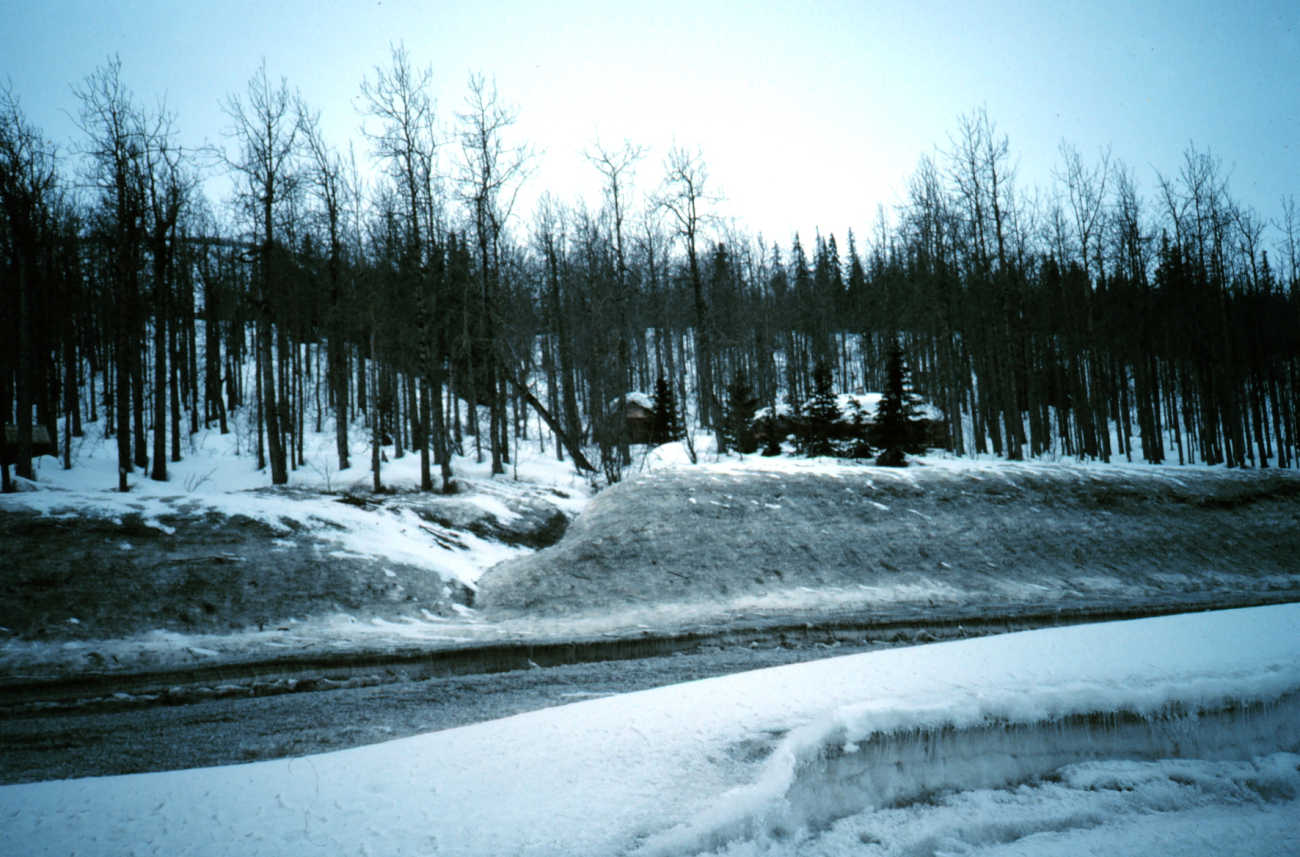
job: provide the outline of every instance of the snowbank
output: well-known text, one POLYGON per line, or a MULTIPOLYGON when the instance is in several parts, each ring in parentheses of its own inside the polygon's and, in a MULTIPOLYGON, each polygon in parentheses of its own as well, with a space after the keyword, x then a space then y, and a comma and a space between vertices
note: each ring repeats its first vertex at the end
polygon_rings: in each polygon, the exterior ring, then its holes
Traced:
POLYGON ((475 605, 494 615, 526 616, 639 611, 645 625, 685 624, 724 610, 755 616, 803 614, 816 623, 848 615, 881 623, 1016 615, 1027 610, 1124 610, 1155 607, 1232 606, 1240 596, 1300 600, 1300 568, 1294 546, 1300 542, 1300 472, 1195 468, 978 462, 932 458, 904 470, 821 461, 751 457, 696 466, 658 465, 598 494, 557 545, 494 567, 482 577, 475 605))
POLYGON ((837 853, 836 836, 855 849, 896 854, 888 829, 914 829, 898 817, 926 820, 928 835, 984 844, 1016 844, 1031 834, 1098 836, 1131 824, 1164 793, 1166 810, 1208 812, 1228 841, 1250 841, 1276 853, 1296 828, 1297 763, 1300 683, 1300 604, 1037 631, 819 661, 611 697, 338 753, 223 768, 0 787, 0 851, 9 854, 544 854, 691 853, 724 845, 733 853, 837 853), (960 802, 983 807, 964 828, 960 802), (1201 760, 1195 763, 1133 762, 1171 756, 1201 760), (910 803, 934 792, 944 796, 935 804, 910 803), (1032 780, 1063 765, 1050 783, 1032 780), (881 780, 879 764, 888 759, 893 772, 881 780))

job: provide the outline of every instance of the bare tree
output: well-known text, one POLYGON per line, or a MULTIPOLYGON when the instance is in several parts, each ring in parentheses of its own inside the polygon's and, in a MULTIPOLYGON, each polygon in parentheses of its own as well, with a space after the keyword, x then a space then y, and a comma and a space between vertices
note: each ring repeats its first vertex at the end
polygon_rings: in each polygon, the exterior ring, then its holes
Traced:
POLYGON ((374 83, 366 79, 361 86, 366 102, 366 114, 380 121, 378 132, 366 132, 402 199, 405 228, 404 268, 413 279, 419 337, 419 366, 424 378, 424 394, 420 398, 420 426, 421 486, 431 491, 430 442, 440 467, 444 493, 453 490, 449 451, 446 441, 441 395, 444 379, 443 346, 436 332, 437 294, 430 273, 435 245, 435 167, 438 148, 434 104, 429 94, 432 83, 432 69, 415 70, 404 47, 399 45, 391 49, 391 66, 387 69, 376 67, 374 83))
POLYGON ((274 298, 275 216, 277 205, 293 188, 300 145, 301 114, 283 76, 277 87, 269 80, 265 60, 249 81, 245 99, 231 93, 221 107, 233 123, 227 134, 235 140, 240 151, 226 162, 247 183, 242 192, 256 213, 255 232, 260 231, 260 247, 258 252, 260 292, 255 299, 259 321, 258 344, 262 365, 262 410, 264 414, 273 485, 287 484, 288 476, 280 413, 283 403, 276 395, 275 368, 271 345, 276 319, 274 298))
POLYGON ((154 306, 154 438, 151 480, 167 481, 167 435, 166 428, 168 365, 168 327, 172 324, 170 302, 177 225, 194 180, 184 173, 182 149, 175 143, 174 116, 162 105, 154 116, 150 117, 144 139, 143 179, 148 217, 146 239, 152 258, 152 283, 154 306))
POLYGON ((703 227, 713 219, 708 209, 721 199, 708 190, 708 171, 701 152, 698 148, 693 152, 675 145, 670 150, 665 162, 666 174, 657 197, 658 205, 670 214, 678 238, 684 242, 694 306, 697 376, 699 395, 699 413, 702 426, 714 428, 719 451, 726 451, 720 408, 718 404, 713 378, 712 317, 705 297, 698 253, 698 245, 703 227))
POLYGON ((982 107, 970 114, 958 117, 958 136, 949 138, 953 149, 948 153, 949 175, 965 205, 965 217, 977 264, 989 269, 995 252, 999 267, 1006 265, 1007 186, 1015 179, 1015 168, 1010 164, 1009 141, 1006 135, 998 137, 996 124, 988 115, 986 108, 982 107))
POLYGON ((1135 282, 1142 282, 1146 276, 1150 263, 1149 236, 1144 235, 1142 222, 1143 202, 1138 195, 1137 177, 1121 162, 1117 161, 1112 170, 1115 183, 1114 199, 1110 213, 1110 223, 1112 231, 1112 244, 1117 265, 1135 282))
POLYGON ((1277 246, 1287 260, 1287 269, 1283 276, 1285 284, 1292 285, 1300 282, 1300 230, 1300 213, 1294 195, 1281 199, 1282 218, 1271 222, 1281 235, 1280 242, 1277 246))
POLYGON ((626 396, 631 377, 631 360, 632 332, 628 311, 628 272, 623 234, 627 200, 636 165, 645 155, 645 149, 626 140, 618 151, 607 149, 598 140, 583 154, 602 174, 605 183, 603 188, 613 225, 615 254, 615 300, 617 329, 618 387, 616 422, 617 426, 618 460, 620 467, 626 467, 631 462, 628 428, 626 417, 626 396))
POLYGON ((494 81, 490 85, 480 73, 470 77, 465 111, 458 113, 461 160, 458 182, 462 200, 469 209, 477 246, 480 308, 484 318, 491 439, 492 474, 503 474, 504 384, 497 335, 496 301, 500 285, 503 230, 511 215, 520 186, 531 174, 535 153, 529 145, 507 141, 507 134, 517 120, 518 109, 501 102, 494 81))
POLYGON ((1194 254, 1199 265, 1214 269, 1222 262, 1222 243, 1228 228, 1228 179, 1223 171, 1221 159, 1207 151, 1198 153, 1193 143, 1184 151, 1184 163, 1176 179, 1157 172, 1158 183, 1168 219, 1174 229, 1176 242, 1186 251, 1194 254))
MULTIPOLYGON (((16 475, 27 479, 33 478, 32 455, 32 409, 35 403, 34 375, 37 357, 32 339, 32 299, 41 282, 41 273, 38 259, 40 236, 49 215, 58 178, 55 150, 33 126, 29 125, 16 97, 7 82, 0 90, 0 212, 11 233, 8 237, 16 270, 17 318, 13 320, 17 342, 15 366, 8 366, 9 348, 0 349, 0 407, 0 433, 10 413, 10 377, 17 377, 17 424, 16 475)), ((7 464, 1 464, 4 492, 12 489, 7 464)), ((0 230, 0 241, 6 237, 0 230)))
POLYGON ((327 366, 330 387, 334 394, 336 449, 339 470, 346 470, 350 465, 348 421, 349 384, 346 369, 346 345, 342 321, 342 262, 344 239, 345 188, 343 184, 344 165, 340 156, 325 143, 319 128, 319 114, 310 112, 300 105, 304 142, 309 155, 311 165, 306 174, 308 182, 323 209, 327 231, 328 247, 327 276, 329 288, 326 321, 328 341, 327 366))
MULTIPOLYGON (((1081 153, 1074 146, 1063 140, 1057 146, 1064 163, 1060 170, 1053 170, 1054 177, 1065 185, 1067 202, 1073 221, 1073 226, 1083 269, 1089 271, 1089 253, 1094 241, 1099 241, 1106 201, 1106 190, 1111 178, 1110 147, 1102 149, 1099 163, 1090 168, 1084 163, 1081 153)), ((1102 260, 1098 251, 1096 261, 1100 269, 1102 260)))
POLYGON ((89 182, 101 192, 102 204, 110 223, 114 305, 114 358, 116 365, 115 413, 119 469, 119 491, 129 491, 127 476, 134 470, 131 449, 131 402, 133 386, 138 390, 141 380, 137 343, 139 321, 137 308, 139 267, 145 212, 144 193, 141 180, 145 152, 143 116, 121 78, 121 60, 115 57, 84 80, 74 91, 82 104, 77 125, 87 137, 81 148, 89 182))
MULTIPOLYGON (((1011 217, 1012 187, 1016 169, 1010 164, 1009 141, 1005 134, 998 136, 996 125, 983 106, 972 114, 960 116, 957 137, 950 137, 949 174, 958 191, 957 200, 964 205, 969 249, 967 255, 973 268, 990 287, 990 296, 999 305, 996 313, 988 314, 986 334, 995 345, 987 371, 990 380, 981 386, 980 397, 986 404, 984 419, 995 422, 1001 417, 1009 457, 1018 458, 1025 439, 1018 386, 1026 377, 1023 314, 1020 310, 1021 295, 1013 286, 1018 281, 1008 267, 1007 235, 1011 217)), ((995 451, 1000 451, 995 433, 995 451)))

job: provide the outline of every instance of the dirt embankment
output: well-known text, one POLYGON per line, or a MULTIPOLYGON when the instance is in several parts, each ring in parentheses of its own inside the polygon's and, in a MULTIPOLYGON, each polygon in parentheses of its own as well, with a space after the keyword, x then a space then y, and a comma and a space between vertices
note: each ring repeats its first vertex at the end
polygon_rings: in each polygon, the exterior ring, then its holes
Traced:
MULTIPOLYGON (((273 524, 241 514, 225 514, 181 498, 162 501, 168 511, 148 513, 61 509, 54 515, 13 506, 0 513, 0 540, 5 558, 0 567, 0 634, 27 639, 98 639, 120 637, 155 629, 219 634, 234 630, 273 628, 291 618, 345 612, 359 619, 451 614, 454 605, 470 601, 469 590, 436 571, 437 554, 465 551, 466 533, 490 542, 536 548, 558 541, 569 522, 559 510, 545 502, 509 501, 507 515, 492 515, 465 498, 412 495, 359 500, 339 499, 372 516, 413 513, 411 520, 428 547, 429 563, 391 561, 341 549, 329 522, 281 517, 273 524)), ((293 503, 293 495, 280 491, 273 501, 293 503)), ((309 501, 328 504, 336 501, 312 494, 309 501)))
POLYGON ((797 611, 853 611, 878 616, 1015 614, 1026 609, 1124 610, 1136 605, 1201 607, 1230 603, 1300 599, 1300 473, 1118 468, 1002 464, 995 467, 840 468, 825 472, 681 470, 639 477, 607 490, 595 498, 558 545, 493 568, 482 577, 474 606, 500 616, 678 605, 684 610, 797 611))

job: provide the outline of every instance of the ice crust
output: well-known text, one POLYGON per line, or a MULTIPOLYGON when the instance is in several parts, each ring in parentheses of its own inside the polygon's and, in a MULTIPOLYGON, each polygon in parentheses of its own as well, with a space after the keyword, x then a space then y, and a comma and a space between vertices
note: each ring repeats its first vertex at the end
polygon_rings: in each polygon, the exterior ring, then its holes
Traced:
POLYGON ((1069 854, 1071 843, 1101 843, 1103 853, 1138 853, 1123 843, 1177 842, 1206 833, 1188 825, 1193 812, 1212 818, 1225 843, 1254 842, 1262 851, 1285 853, 1299 817, 1296 775, 1300 697, 1300 604, 1035 631, 843 657, 597 699, 481 724, 336 753, 221 768, 0 787, 0 854, 385 854, 530 855, 689 854, 721 848, 732 854, 932 854, 985 848, 1030 854, 1035 843, 1069 854))

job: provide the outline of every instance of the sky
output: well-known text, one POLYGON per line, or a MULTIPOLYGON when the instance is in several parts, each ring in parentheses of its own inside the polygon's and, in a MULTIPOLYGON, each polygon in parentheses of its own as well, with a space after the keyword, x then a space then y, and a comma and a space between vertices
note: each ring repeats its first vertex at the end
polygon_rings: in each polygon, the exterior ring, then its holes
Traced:
POLYGON ((495 79, 501 98, 519 108, 515 137, 538 148, 537 168, 520 198, 525 214, 540 192, 596 200, 600 176, 581 154, 597 140, 616 148, 626 139, 649 150, 634 176, 637 191, 654 191, 663 176, 663 158, 672 144, 701 149, 713 190, 724 196, 716 211, 785 244, 793 232, 867 233, 880 206, 896 206, 920 156, 947 148, 959 116, 983 107, 1008 137, 1022 187, 1047 186, 1063 139, 1094 161, 1105 146, 1137 172, 1142 196, 1154 201, 1157 172, 1176 174, 1189 144, 1221 157, 1234 195, 1268 218, 1280 215, 1280 198, 1300 191, 1300 4, 1292 2, 1138 2, 1040 3, 658 2, 441 3, 404 0, 121 2, 7 0, 0 36, 0 81, 7 76, 30 120, 67 151, 76 134, 74 86, 117 53, 126 84, 146 106, 165 96, 186 145, 227 142, 221 100, 243 90, 261 61, 320 111, 326 138, 341 149, 354 140, 360 158, 370 151, 360 132, 360 82, 389 61, 390 45, 403 43, 417 66, 431 68, 438 111, 450 134, 474 71, 495 79))

